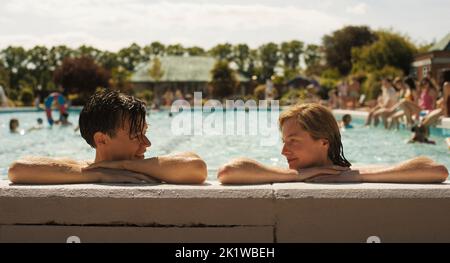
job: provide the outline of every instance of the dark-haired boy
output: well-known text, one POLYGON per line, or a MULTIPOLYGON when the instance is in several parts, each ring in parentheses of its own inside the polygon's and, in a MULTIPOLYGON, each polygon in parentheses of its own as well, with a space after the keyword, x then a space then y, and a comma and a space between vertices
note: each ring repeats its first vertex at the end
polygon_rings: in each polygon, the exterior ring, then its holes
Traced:
POLYGON ((80 114, 79 124, 82 137, 97 151, 94 162, 42 157, 27 157, 13 163, 8 171, 8 175, 11 182, 19 184, 64 184, 87 183, 123 183, 162 182, 178 184, 200 184, 204 182, 207 176, 206 164, 199 156, 193 153, 181 153, 145 159, 144 154, 151 143, 145 135, 147 128, 145 103, 133 97, 113 91, 94 94, 87 103, 80 114))

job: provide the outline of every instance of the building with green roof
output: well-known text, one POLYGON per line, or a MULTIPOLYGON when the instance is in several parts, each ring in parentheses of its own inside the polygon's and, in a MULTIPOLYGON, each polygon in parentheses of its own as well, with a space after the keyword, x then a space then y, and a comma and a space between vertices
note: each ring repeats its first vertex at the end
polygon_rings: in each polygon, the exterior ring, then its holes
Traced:
MULTIPOLYGON (((159 64, 155 66, 155 60, 138 65, 134 73, 131 77, 131 82, 135 90, 151 89, 155 95, 160 96, 169 90, 173 92, 180 90, 184 95, 191 94, 195 91, 200 91, 207 95, 210 94, 209 83, 212 79, 211 71, 216 63, 215 59, 211 57, 193 56, 166 56, 158 58, 159 64)), ((245 90, 245 85, 250 80, 241 74, 237 74, 237 78, 245 90)))
POLYGON ((412 65, 412 73, 420 80, 424 77, 428 76, 434 78, 438 83, 442 83, 442 72, 450 70, 450 33, 441 40, 434 45, 425 53, 419 54, 416 56, 412 65))
POLYGON ((450 33, 440 41, 438 42, 429 49, 430 52, 435 51, 450 51, 450 33))

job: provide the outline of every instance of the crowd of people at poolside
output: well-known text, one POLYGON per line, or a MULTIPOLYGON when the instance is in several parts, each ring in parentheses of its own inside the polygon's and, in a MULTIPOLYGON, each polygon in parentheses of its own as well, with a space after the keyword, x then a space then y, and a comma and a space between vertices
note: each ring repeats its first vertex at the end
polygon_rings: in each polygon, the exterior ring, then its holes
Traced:
MULTIPOLYGON (((443 117, 450 117, 450 82, 446 81, 442 85, 438 85, 432 78, 426 77, 418 82, 413 77, 408 77, 402 78, 398 77, 393 80, 389 78, 385 78, 381 80, 381 94, 377 99, 371 102, 365 102, 365 96, 360 94, 361 85, 356 78, 352 78, 350 82, 342 81, 335 90, 330 91, 329 95, 330 99, 326 103, 331 109, 360 109, 363 107, 370 112, 365 122, 365 126, 377 126, 381 123, 385 129, 399 129, 401 124, 412 132, 412 136, 408 143, 418 143, 435 144, 435 141, 430 139, 430 127, 438 124, 443 117)), ((349 120, 342 120, 342 126, 346 124, 349 120)), ((450 137, 446 141, 450 149, 450 137)), ((343 116, 348 119, 351 116, 343 116)))
MULTIPOLYGON (((344 80, 334 89, 329 92, 329 100, 321 102, 332 109, 349 109, 354 110, 363 108, 370 111, 365 123, 368 126, 372 125, 377 126, 381 123, 387 129, 399 129, 401 123, 414 134, 409 141, 411 143, 419 143, 436 144, 430 137, 430 127, 439 123, 441 117, 450 117, 450 82, 445 82, 441 85, 437 85, 435 81, 429 77, 425 77, 419 83, 411 77, 402 78, 398 77, 393 80, 389 78, 385 78, 381 80, 381 94, 376 100, 367 102, 365 99, 365 95, 361 94, 361 85, 357 78, 353 77, 348 81, 344 80)), ((174 101, 182 99, 192 102, 193 98, 190 94, 185 95, 178 89, 174 92, 169 89, 161 96, 156 96, 150 105, 153 110, 159 110, 161 106, 169 108, 174 101)), ((42 118, 37 118, 37 124, 26 130, 19 130, 19 120, 15 118, 10 120, 9 126, 11 133, 23 133, 41 129, 44 127, 42 118)), ((73 124, 68 121, 69 112, 62 112, 58 120, 50 125, 70 126, 73 124)), ((320 98, 315 93, 313 87, 307 87, 307 94, 305 102, 319 102, 320 98)), ((346 115, 340 123, 342 128, 347 129, 352 128, 351 121, 351 116, 346 115)), ((450 149, 450 137, 447 141, 450 149)), ((78 126, 74 131, 78 131, 78 126)))

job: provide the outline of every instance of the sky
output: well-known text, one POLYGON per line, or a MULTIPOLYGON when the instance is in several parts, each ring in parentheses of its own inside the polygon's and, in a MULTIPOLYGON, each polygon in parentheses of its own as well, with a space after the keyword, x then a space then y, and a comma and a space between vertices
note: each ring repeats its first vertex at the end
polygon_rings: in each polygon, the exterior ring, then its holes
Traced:
POLYGON ((199 46, 207 49, 219 43, 245 43, 254 48, 268 42, 279 43, 283 41, 299 40, 309 44, 320 44, 322 37, 346 25, 367 25, 374 29, 392 29, 408 36, 416 43, 422 44, 438 41, 450 32, 450 0, 274 0, 207 0, 168 0, 162 1, 152 0, 0 0, 0 50, 12 44, 30 48, 37 45, 53 46, 58 45, 67 45, 75 48, 84 44, 105 50, 116 51, 133 43, 144 45, 157 41, 167 44, 180 43, 184 46, 199 46))

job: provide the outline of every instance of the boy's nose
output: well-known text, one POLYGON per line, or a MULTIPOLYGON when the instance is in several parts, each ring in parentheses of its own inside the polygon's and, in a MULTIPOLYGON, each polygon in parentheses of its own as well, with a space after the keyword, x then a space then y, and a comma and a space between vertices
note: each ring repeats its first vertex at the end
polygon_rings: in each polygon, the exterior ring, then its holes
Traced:
POLYGON ((286 145, 287 144, 284 144, 282 150, 281 154, 285 156, 287 155, 288 151, 286 145))
POLYGON ((151 141, 146 137, 148 136, 144 136, 142 143, 144 144, 146 148, 151 146, 151 141))

